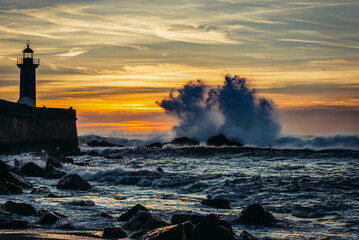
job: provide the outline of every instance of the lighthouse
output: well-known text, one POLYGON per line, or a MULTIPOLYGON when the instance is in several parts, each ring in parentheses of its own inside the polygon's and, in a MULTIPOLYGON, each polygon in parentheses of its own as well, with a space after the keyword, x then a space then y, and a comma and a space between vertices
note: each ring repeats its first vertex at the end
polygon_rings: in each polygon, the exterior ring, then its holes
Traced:
POLYGON ((22 58, 17 58, 17 65, 20 69, 20 97, 17 103, 25 104, 32 107, 36 107, 36 69, 39 65, 40 60, 38 58, 34 58, 34 51, 30 47, 30 43, 31 42, 27 41, 27 47, 23 50, 23 54, 22 58))

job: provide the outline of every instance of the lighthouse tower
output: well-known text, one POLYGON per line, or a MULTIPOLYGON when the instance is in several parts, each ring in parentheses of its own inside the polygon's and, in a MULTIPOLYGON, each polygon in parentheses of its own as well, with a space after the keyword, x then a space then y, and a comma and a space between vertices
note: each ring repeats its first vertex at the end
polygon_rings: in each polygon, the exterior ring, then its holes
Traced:
POLYGON ((23 57, 17 59, 17 65, 20 69, 20 97, 17 103, 26 104, 32 107, 36 107, 36 69, 39 65, 40 60, 38 58, 34 58, 34 54, 33 50, 29 46, 31 42, 27 41, 27 47, 23 51, 23 57))

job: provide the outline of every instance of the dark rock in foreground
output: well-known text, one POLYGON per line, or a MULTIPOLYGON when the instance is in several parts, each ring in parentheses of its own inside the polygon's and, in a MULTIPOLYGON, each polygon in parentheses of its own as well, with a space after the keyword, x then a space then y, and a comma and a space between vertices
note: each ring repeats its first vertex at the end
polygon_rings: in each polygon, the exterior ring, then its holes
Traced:
POLYGON ((19 214, 17 215, 30 216, 36 214, 36 211, 34 207, 28 204, 24 203, 19 203, 11 201, 7 201, 6 203, 1 206, 1 210, 12 213, 19 214))
POLYGON ((93 201, 89 200, 80 200, 82 201, 77 201, 71 202, 72 205, 79 206, 95 206, 95 203, 93 201))
POLYGON ((13 183, 8 182, 2 183, 4 182, 0 182, 0 195, 4 195, 17 194, 21 194, 23 191, 22 187, 19 186, 13 183))
POLYGON ((42 177, 44 174, 44 169, 43 169, 34 163, 32 162, 27 162, 20 170, 20 172, 24 175, 36 177, 42 177))
POLYGON ((160 167, 158 167, 157 170, 157 172, 164 172, 164 170, 160 167))
POLYGON ((225 209, 231 209, 229 201, 224 199, 206 199, 201 201, 201 204, 209 206, 216 208, 225 209))
POLYGON ((152 230, 156 228, 167 226, 169 225, 169 224, 160 218, 146 211, 139 210, 136 215, 129 220, 123 227, 127 230, 133 231, 146 230, 152 230))
POLYGON ((190 221, 195 225, 203 221, 212 222, 217 224, 223 227, 229 229, 232 233, 233 231, 231 225, 231 224, 219 218, 217 215, 213 214, 206 215, 190 214, 174 214, 171 219, 171 223, 175 224, 182 223, 188 221, 190 221))
POLYGON ((223 134, 221 134, 214 136, 210 137, 207 141, 207 145, 212 146, 244 146, 241 143, 227 139, 223 134))
POLYGON ((245 230, 243 230, 238 239, 239 240, 258 240, 258 239, 245 230))
POLYGON ((235 240, 234 233, 228 229, 214 222, 204 221, 203 221, 195 225, 193 229, 192 240, 235 240))
POLYGON ((57 183, 57 188, 62 189, 84 190, 88 190, 91 189, 91 185, 86 181, 76 174, 71 174, 69 175, 68 175, 59 180, 58 185, 57 183))
POLYGON ((179 137, 181 138, 176 138, 171 141, 172 146, 173 145, 180 146, 197 146, 199 145, 199 141, 194 140, 187 137, 179 137))
POLYGON ((43 177, 49 179, 57 179, 61 178, 66 175, 66 172, 61 171, 56 169, 55 167, 50 164, 47 163, 45 169, 45 173, 44 171, 43 177))
POLYGON ((92 140, 86 144, 91 147, 123 147, 123 145, 119 145, 110 143, 106 141, 102 141, 92 140))
POLYGON ((248 206, 240 213, 239 219, 244 221, 245 223, 252 224, 261 225, 271 227, 275 227, 276 225, 276 220, 272 214, 264 209, 260 204, 253 204, 248 206))
POLYGON ((106 227, 104 230, 102 237, 102 238, 106 239, 121 238, 127 238, 128 235, 127 234, 121 227, 106 227))
POLYGON ((27 229, 28 225, 28 221, 24 220, 14 219, 8 219, 0 218, 0 229, 27 229))
POLYGON ((181 224, 167 226, 165 227, 157 228, 148 232, 143 236, 139 239, 142 240, 160 240, 164 239, 179 240, 186 240, 191 238, 193 227, 192 223, 189 221, 186 222, 181 224))
POLYGON ((138 211, 142 210, 143 211, 149 212, 143 205, 139 204, 136 205, 126 212, 117 218, 117 221, 127 221, 131 219, 132 217, 136 215, 138 211))
POLYGON ((5 172, 0 172, 0 181, 5 182, 9 182, 14 184, 23 188, 32 188, 33 186, 30 182, 21 176, 11 172, 3 171, 5 172))
POLYGON ((60 216, 55 213, 55 212, 50 211, 48 212, 40 219, 38 223, 41 224, 54 224, 59 220, 64 217, 62 216, 60 216))
POLYGON ((100 216, 104 218, 111 219, 116 219, 114 217, 107 213, 103 212, 102 212, 98 215, 96 216, 100 216))

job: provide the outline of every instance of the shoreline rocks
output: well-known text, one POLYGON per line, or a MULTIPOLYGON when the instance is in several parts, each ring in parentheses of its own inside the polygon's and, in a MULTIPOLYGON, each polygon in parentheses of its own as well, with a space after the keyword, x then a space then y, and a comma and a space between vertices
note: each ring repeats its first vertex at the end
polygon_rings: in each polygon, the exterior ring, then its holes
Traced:
POLYGON ((239 217, 239 220, 243 221, 248 224, 263 225, 263 226, 274 227, 276 226, 276 220, 273 215, 273 214, 266 210, 259 204, 251 204, 242 210, 239 217))
POLYGON ((56 187, 60 189, 64 189, 81 190, 88 190, 92 188, 92 187, 88 182, 83 179, 77 174, 71 174, 65 176, 61 179, 59 181, 56 187))
POLYGON ((205 199, 201 201, 201 204, 204 205, 216 208, 225 209, 231 209, 229 201, 225 199, 205 199))
POLYGON ((244 146, 240 143, 232 140, 230 140, 222 134, 221 134, 214 136, 210 137, 207 141, 207 145, 210 146, 244 146))

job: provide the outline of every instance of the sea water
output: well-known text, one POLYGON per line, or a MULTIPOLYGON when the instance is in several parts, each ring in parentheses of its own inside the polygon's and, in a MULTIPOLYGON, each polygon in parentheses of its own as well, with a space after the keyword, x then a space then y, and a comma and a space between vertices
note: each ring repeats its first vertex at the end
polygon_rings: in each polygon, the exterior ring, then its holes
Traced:
MULTIPOLYGON (((66 164, 61 170, 71 173, 76 173, 92 184, 93 188, 88 191, 61 190, 56 188, 57 180, 52 180, 34 177, 27 177, 36 188, 44 188, 45 193, 30 193, 31 189, 25 189, 22 195, 1 196, 0 205, 9 200, 30 203, 38 210, 42 209, 53 210, 68 216, 68 223, 73 229, 88 230, 102 230, 107 226, 121 226, 123 223, 101 217, 99 213, 104 212, 117 217, 136 204, 142 204, 152 212, 169 221, 174 213, 191 213, 206 214, 215 213, 232 224, 234 231, 238 234, 245 229, 258 238, 275 239, 359 239, 359 151, 345 149, 319 150, 301 149, 297 150, 241 147, 181 147, 168 146, 161 149, 154 149, 131 147, 93 148, 81 144, 81 151, 85 153, 96 151, 100 156, 73 156, 75 163, 88 162, 91 166, 81 166, 66 164), (274 228, 260 226, 244 225, 236 220, 243 207, 254 203, 259 203, 274 215, 277 220, 278 226, 274 228), (201 204, 201 199, 229 199, 232 210, 212 208, 201 204), (93 200, 96 206, 75 206, 69 203, 77 200, 93 200), (58 198, 46 198, 49 192, 54 193, 58 198), (156 172, 160 166, 165 172, 156 172)), ((45 163, 40 156, 30 153, 0 156, 0 159, 13 166, 15 158, 22 164, 31 161, 43 167, 45 163)), ((37 227, 38 217, 23 217, 30 221, 30 227, 37 227)), ((50 228, 60 228, 65 225, 60 221, 50 228)))

